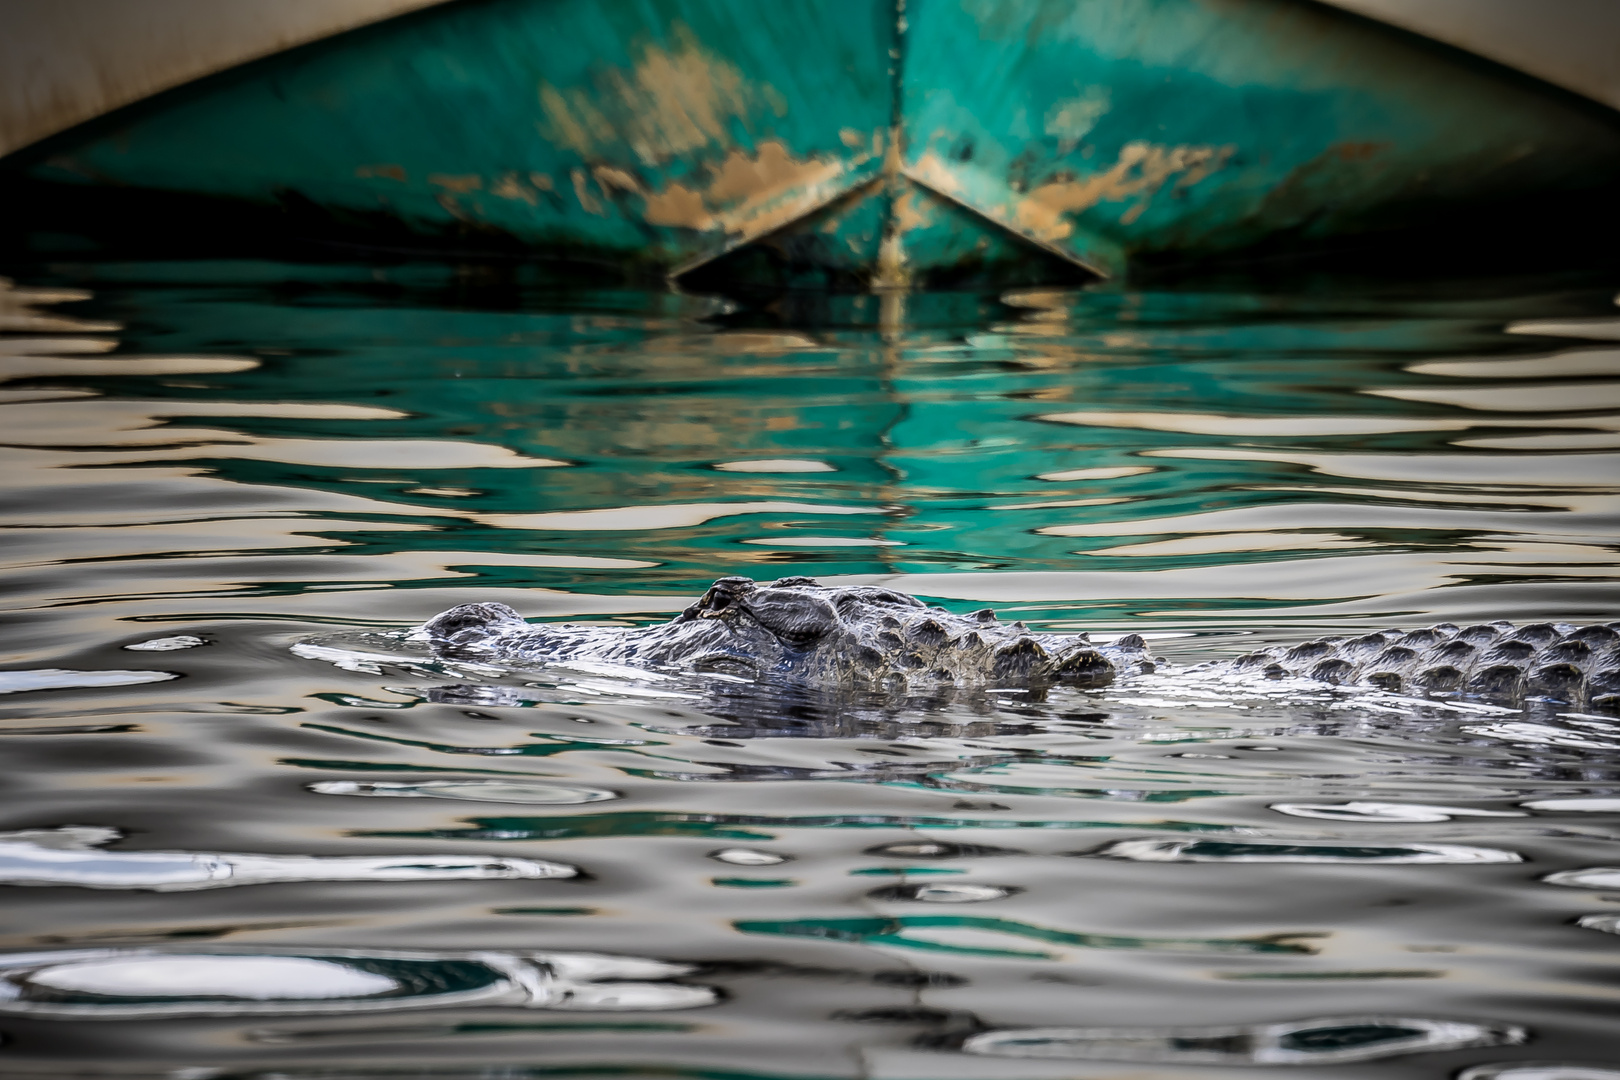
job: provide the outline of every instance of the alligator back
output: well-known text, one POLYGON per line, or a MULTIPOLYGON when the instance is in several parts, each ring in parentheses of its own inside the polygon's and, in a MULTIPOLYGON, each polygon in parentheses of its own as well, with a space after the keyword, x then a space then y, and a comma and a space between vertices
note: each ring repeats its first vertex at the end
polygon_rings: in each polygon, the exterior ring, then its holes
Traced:
POLYGON ((1410 631, 1386 630, 1353 637, 1327 637, 1253 652, 1224 663, 1233 670, 1275 677, 1302 676, 1333 684, 1364 684, 1399 693, 1454 693, 1504 703, 1542 698, 1564 703, 1574 708, 1620 713, 1620 623, 1579 627, 1566 624, 1538 623, 1519 626, 1501 621, 1462 627, 1446 623, 1410 631))

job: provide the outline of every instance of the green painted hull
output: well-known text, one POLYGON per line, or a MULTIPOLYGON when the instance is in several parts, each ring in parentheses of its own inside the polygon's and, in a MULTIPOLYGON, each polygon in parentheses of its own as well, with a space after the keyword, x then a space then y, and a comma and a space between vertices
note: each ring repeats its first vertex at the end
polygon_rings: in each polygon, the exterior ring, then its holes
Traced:
POLYGON ((460 0, 275 56, 124 109, 0 163, 32 181, 201 196, 295 213, 301 229, 409 245, 500 248, 707 283, 882 286, 1029 282, 1088 272, 1114 277, 1139 266, 1305 250, 1461 220, 1483 232, 1514 229, 1559 206, 1597 195, 1620 175, 1620 124, 1609 110, 1452 50, 1305 0, 611 0, 460 0))

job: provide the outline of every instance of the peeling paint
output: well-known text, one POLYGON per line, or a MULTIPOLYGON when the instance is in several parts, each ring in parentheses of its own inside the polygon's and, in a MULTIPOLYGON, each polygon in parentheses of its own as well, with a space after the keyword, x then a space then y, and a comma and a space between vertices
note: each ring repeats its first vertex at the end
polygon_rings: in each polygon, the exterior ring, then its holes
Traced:
MULTIPOLYGON (((1180 176, 1176 189, 1189 188, 1225 166, 1236 150, 1235 146, 1186 145, 1169 147, 1138 140, 1124 145, 1112 167, 1080 179, 1047 181, 1021 196, 1015 196, 1007 206, 984 208, 987 213, 1011 225, 1030 238, 1050 244, 1073 236, 1074 226, 1068 215, 1084 212, 1101 203, 1137 200, 1119 217, 1120 224, 1130 224, 1143 214, 1154 196, 1170 179, 1180 176)), ((960 195, 961 183, 944 161, 931 151, 908 172, 921 182, 948 194, 960 195)))
POLYGON ((960 199, 962 195, 962 184, 954 172, 938 154, 929 149, 915 164, 904 170, 906 176, 934 190, 960 199))
POLYGON ((1329 149, 1340 159, 1344 161, 1356 161, 1369 160, 1390 147, 1389 142, 1367 141, 1344 141, 1335 144, 1329 149))
POLYGON ((605 210, 601 202, 588 191, 587 184, 587 177, 583 169, 576 168, 570 171, 576 197, 582 209, 586 212, 596 216, 606 216, 605 210))
POLYGON ((1056 102, 1045 113, 1043 126, 1045 133, 1059 140, 1058 152, 1060 156, 1067 154, 1091 131, 1111 107, 1111 92, 1108 86, 1091 86, 1078 96, 1056 102))
POLYGON ((700 189, 674 182, 660 192, 647 195, 643 218, 650 224, 691 228, 701 231, 717 229, 746 238, 756 236, 786 224, 823 205, 838 193, 832 186, 850 169, 866 162, 864 155, 848 162, 793 158, 786 145, 776 139, 761 143, 752 155, 740 149, 732 151, 713 171, 712 180, 700 189))
POLYGON ((599 165, 592 168, 592 173, 603 195, 611 198, 613 190, 621 190, 637 194, 646 194, 639 180, 627 172, 612 166, 599 165))
POLYGON ((1013 220, 1032 235, 1050 241, 1065 238, 1073 233, 1073 225, 1064 215, 1083 211, 1105 201, 1137 200, 1119 219, 1123 225, 1135 221, 1146 209, 1154 194, 1170 179, 1180 174, 1202 178, 1224 163, 1235 147, 1189 146, 1166 147, 1139 140, 1122 147, 1114 166, 1084 179, 1048 182, 1033 189, 1016 204, 1013 220))
POLYGON ((475 175, 430 174, 427 178, 428 183, 445 189, 450 192, 461 194, 481 189, 483 185, 482 177, 475 175))
POLYGON ((894 201, 892 211, 893 218, 896 230, 902 233, 915 229, 926 228, 934 222, 934 216, 930 209, 919 197, 921 193, 914 188, 907 191, 894 201))
POLYGON ((560 89, 544 82, 539 87, 539 100, 546 118, 545 135, 587 159, 625 143, 645 166, 657 165, 710 144, 726 141, 733 120, 746 121, 761 102, 779 117, 787 113, 786 99, 771 85, 747 80, 733 63, 704 50, 689 28, 676 22, 673 28, 674 48, 648 44, 630 69, 611 69, 599 74, 597 87, 560 89))
POLYGON ((434 199, 442 209, 454 219, 465 222, 471 222, 475 220, 466 210, 457 203, 455 195, 450 193, 440 193, 434 199))
POLYGON ((547 174, 538 172, 529 172, 528 177, 529 181, 538 191, 551 192, 555 190, 555 184, 551 176, 547 174))
POLYGON ((830 178, 843 171, 844 167, 840 162, 815 159, 795 160, 784 142, 777 140, 770 140, 760 144, 752 158, 738 150, 729 154, 720 166, 708 190, 709 198, 723 202, 738 199, 762 199, 792 188, 811 185, 830 178))
POLYGON ((682 227, 704 230, 712 226, 712 216, 705 205, 701 194, 678 183, 673 183, 661 192, 647 195, 642 217, 649 224, 661 226, 682 227))
POLYGON ((497 178, 490 188, 491 193, 499 197, 523 201, 531 205, 538 204, 538 195, 515 173, 506 173, 497 178))
POLYGON ((391 164, 382 164, 378 165, 365 165, 359 166, 354 170, 357 178, 383 178, 403 182, 408 181, 406 171, 402 166, 391 164))
POLYGON ((880 243, 870 283, 872 288, 878 290, 905 289, 911 285, 912 276, 906 262, 903 239, 900 233, 891 229, 886 232, 880 243))

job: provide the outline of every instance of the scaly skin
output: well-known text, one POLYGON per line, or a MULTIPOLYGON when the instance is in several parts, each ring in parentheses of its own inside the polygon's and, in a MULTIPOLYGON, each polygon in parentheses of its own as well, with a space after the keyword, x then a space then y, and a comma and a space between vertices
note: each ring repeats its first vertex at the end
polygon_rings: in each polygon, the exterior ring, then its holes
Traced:
POLYGON ((1270 677, 1302 676, 1333 684, 1367 685, 1390 691, 1421 694, 1454 693, 1507 705, 1537 699, 1620 714, 1620 624, 1581 626, 1541 623, 1517 626, 1503 621, 1461 627, 1446 623, 1411 631, 1386 630, 1355 637, 1330 637, 1254 652, 1225 663, 1236 671, 1254 671, 1270 677))
MULTIPOLYGON (((732 576, 717 580, 701 599, 668 624, 632 629, 527 624, 513 609, 498 603, 467 604, 446 611, 423 626, 420 634, 441 651, 531 662, 587 661, 648 668, 720 673, 814 686, 904 693, 941 685, 1039 687, 1062 684, 1093 688, 1155 668, 1142 637, 1132 634, 1098 647, 1084 635, 1036 634, 1020 623, 1001 623, 989 609, 962 616, 878 586, 830 587, 800 576, 763 584, 732 576)), ((1331 637, 1254 653, 1203 667, 1275 677, 1302 676, 1333 684, 1367 685, 1400 692, 1460 694, 1508 704, 1541 697, 1581 708, 1620 712, 1620 625, 1577 627, 1542 623, 1519 627, 1502 622, 1459 628, 1448 623, 1409 632, 1390 630, 1353 637, 1331 637)))
POLYGON ((437 647, 491 654, 503 660, 586 661, 788 680, 808 685, 898 692, 939 684, 975 686, 1106 685, 1122 670, 1152 669, 1143 639, 1133 634, 1102 648, 1092 645, 1086 635, 1033 634, 1021 623, 1001 623, 988 609, 962 617, 882 587, 827 588, 806 577, 785 578, 765 586, 734 576, 717 580, 700 600, 668 624, 632 629, 527 624, 506 605, 489 603, 458 606, 430 620, 421 631, 437 647))

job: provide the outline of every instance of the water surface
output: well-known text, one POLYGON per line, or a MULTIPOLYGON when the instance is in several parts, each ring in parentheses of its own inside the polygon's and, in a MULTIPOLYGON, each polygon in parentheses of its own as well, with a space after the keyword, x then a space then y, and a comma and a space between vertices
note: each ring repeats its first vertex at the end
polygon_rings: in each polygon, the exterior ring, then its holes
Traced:
POLYGON ((1038 629, 1145 633, 1176 664, 1335 631, 1499 619, 1604 622, 1620 617, 1620 319, 1609 280, 1174 288, 734 301, 550 281, 490 267, 169 262, 18 266, 0 296, 4 636, 0 744, 6 752, 0 1007, 4 1070, 16 1075, 946 1078, 1303 1077, 1528 1077, 1526 1061, 1619 1068, 1620 721, 1543 705, 1520 712, 1290 686, 1236 694, 1180 681, 844 709, 736 693, 711 701, 586 671, 465 671, 291 650, 341 629, 406 627, 460 601, 498 599, 537 619, 636 624, 667 619, 722 574, 889 583, 961 612, 989 605, 1038 629))

